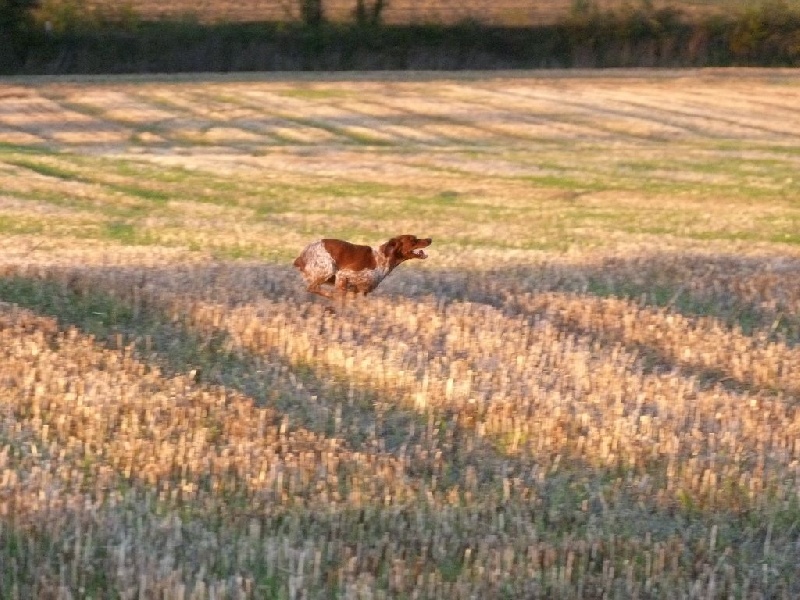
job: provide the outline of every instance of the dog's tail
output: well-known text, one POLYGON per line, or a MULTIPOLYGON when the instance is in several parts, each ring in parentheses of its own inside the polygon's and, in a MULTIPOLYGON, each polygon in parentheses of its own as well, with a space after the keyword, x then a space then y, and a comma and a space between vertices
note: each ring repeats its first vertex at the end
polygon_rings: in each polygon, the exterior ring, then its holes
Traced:
POLYGON ((306 263, 306 261, 303 254, 302 256, 302 254, 296 258, 293 263, 293 266, 298 269, 302 271, 305 267, 306 263))

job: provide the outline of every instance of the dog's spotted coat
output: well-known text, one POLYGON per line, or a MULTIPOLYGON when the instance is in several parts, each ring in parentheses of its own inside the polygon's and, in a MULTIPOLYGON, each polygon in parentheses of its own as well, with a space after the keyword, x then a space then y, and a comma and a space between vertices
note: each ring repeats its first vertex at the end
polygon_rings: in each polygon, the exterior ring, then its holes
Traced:
POLYGON ((324 239, 309 244, 294 261, 294 266, 299 269, 306 283, 308 291, 330 298, 332 294, 320 288, 324 284, 333 284, 337 292, 341 294, 352 291, 365 295, 373 291, 382 280, 400 263, 413 258, 422 259, 428 257, 422 249, 432 244, 431 238, 421 239, 411 235, 402 235, 391 239, 377 248, 353 244, 342 240, 324 239))

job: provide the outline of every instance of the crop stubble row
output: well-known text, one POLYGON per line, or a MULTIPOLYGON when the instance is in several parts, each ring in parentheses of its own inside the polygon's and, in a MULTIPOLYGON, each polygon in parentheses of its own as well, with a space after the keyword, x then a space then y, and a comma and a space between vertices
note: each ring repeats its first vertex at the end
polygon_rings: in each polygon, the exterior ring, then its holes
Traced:
MULTIPOLYGON (((15 239, 4 247, 3 281, 37 289, 58 320, 9 303, 0 306, 0 544, 12 567, 4 572, 4 594, 22 597, 111 588, 128 597, 258 597, 274 592, 290 597, 473 597, 478 594, 518 596, 791 597, 797 589, 797 473, 800 433, 797 411, 800 268, 791 249, 766 245, 736 255, 741 246, 669 243, 565 255, 468 247, 460 260, 446 242, 424 267, 404 265, 367 301, 353 301, 333 316, 304 296, 297 275, 287 266, 219 260, 159 246, 130 248, 62 240, 49 251, 32 235, 27 250, 15 239), (69 309, 99 295, 107 299, 102 310, 128 315, 121 326, 100 327, 97 339, 70 325, 69 309)), ((797 121, 787 118, 788 132, 778 131, 761 112, 739 120, 756 96, 736 85, 720 117, 695 90, 671 105, 669 119, 692 123, 680 135, 714 137, 733 114, 738 137, 783 144, 797 121), (699 104, 713 116, 690 116, 699 104)), ((54 146, 65 123, 5 119, 5 124, 54 146)), ((198 158, 151 147, 144 155, 156 164, 173 160, 223 172, 211 150, 198 158)), ((302 165, 283 156, 266 156, 279 178, 296 176, 302 165)), ((290 112, 312 104, 325 122, 342 117, 323 100, 305 97, 290 112)), ((126 145, 86 145, 88 133, 72 151, 119 154, 126 145)), ((619 92, 600 86, 592 110, 598 115, 619 92)), ((507 139, 475 122, 492 145, 507 139)), ((515 83, 512 97, 525 98, 530 91, 515 83)), ((459 125, 448 133, 460 137, 473 125, 459 125)), ((222 219, 220 236, 237 236, 222 219)), ((589 95, 590 84, 566 83, 589 95)))

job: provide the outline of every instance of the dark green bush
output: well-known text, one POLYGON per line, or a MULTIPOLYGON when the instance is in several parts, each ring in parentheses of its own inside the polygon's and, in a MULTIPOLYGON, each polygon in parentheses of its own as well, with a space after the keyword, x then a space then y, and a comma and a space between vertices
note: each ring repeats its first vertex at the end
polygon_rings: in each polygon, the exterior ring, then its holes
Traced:
POLYGON ((598 67, 615 66, 679 66, 687 57, 676 54, 681 46, 678 42, 686 37, 691 29, 681 12, 672 8, 654 8, 651 2, 643 1, 637 5, 627 4, 616 10, 601 10, 592 0, 576 0, 564 24, 571 47, 574 66, 598 67))
POLYGON ((784 0, 771 0, 758 6, 745 9, 734 23, 729 35, 729 49, 734 60, 740 64, 776 66, 783 65, 796 65, 800 56, 800 8, 793 8, 784 0))
POLYGON ((28 41, 32 33, 33 20, 31 14, 32 9, 37 5, 37 0, 0 0, 0 72, 15 68, 24 61, 24 56, 28 46, 28 41))

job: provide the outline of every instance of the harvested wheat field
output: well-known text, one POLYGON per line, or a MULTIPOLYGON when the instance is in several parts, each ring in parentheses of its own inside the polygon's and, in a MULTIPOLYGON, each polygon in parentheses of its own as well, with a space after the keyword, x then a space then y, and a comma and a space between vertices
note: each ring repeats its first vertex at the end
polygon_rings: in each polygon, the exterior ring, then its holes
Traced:
POLYGON ((800 73, 734 70, 429 75, 8 79, 0 84, 0 598, 448 598, 797 598, 800 585, 800 73), (324 299, 308 295, 290 262, 306 243, 323 236, 376 245, 401 232, 434 237, 428 259, 402 265, 365 299, 351 299, 331 313, 324 299))
MULTIPOLYGON (((420 24, 427 23, 454 24, 474 21, 495 26, 532 26, 556 22, 583 6, 573 0, 538 0, 534 3, 523 0, 499 0, 489 3, 472 0, 392 0, 381 4, 381 22, 389 24, 420 24)), ((155 0, 128 0, 122 4, 113 0, 82 0, 81 13, 103 17, 128 17, 135 16, 144 20, 173 19, 186 19, 204 22, 236 22, 259 21, 300 22, 304 0, 176 0, 166 3, 155 0)), ((732 11, 739 11, 753 4, 752 0, 647 0, 646 4, 657 9, 669 8, 689 16, 717 15, 732 11)), ((332 22, 352 22, 359 0, 321 0, 324 17, 332 22)), ((585 4, 583 10, 587 12, 594 8, 601 10, 618 10, 638 6, 629 0, 595 0, 585 4)), ((38 9, 37 16, 48 17, 58 13, 57 8, 64 5, 69 6, 68 1, 62 0, 63 5, 52 0, 38 9)), ((377 4, 374 0, 362 0, 364 6, 369 12, 377 4)))

